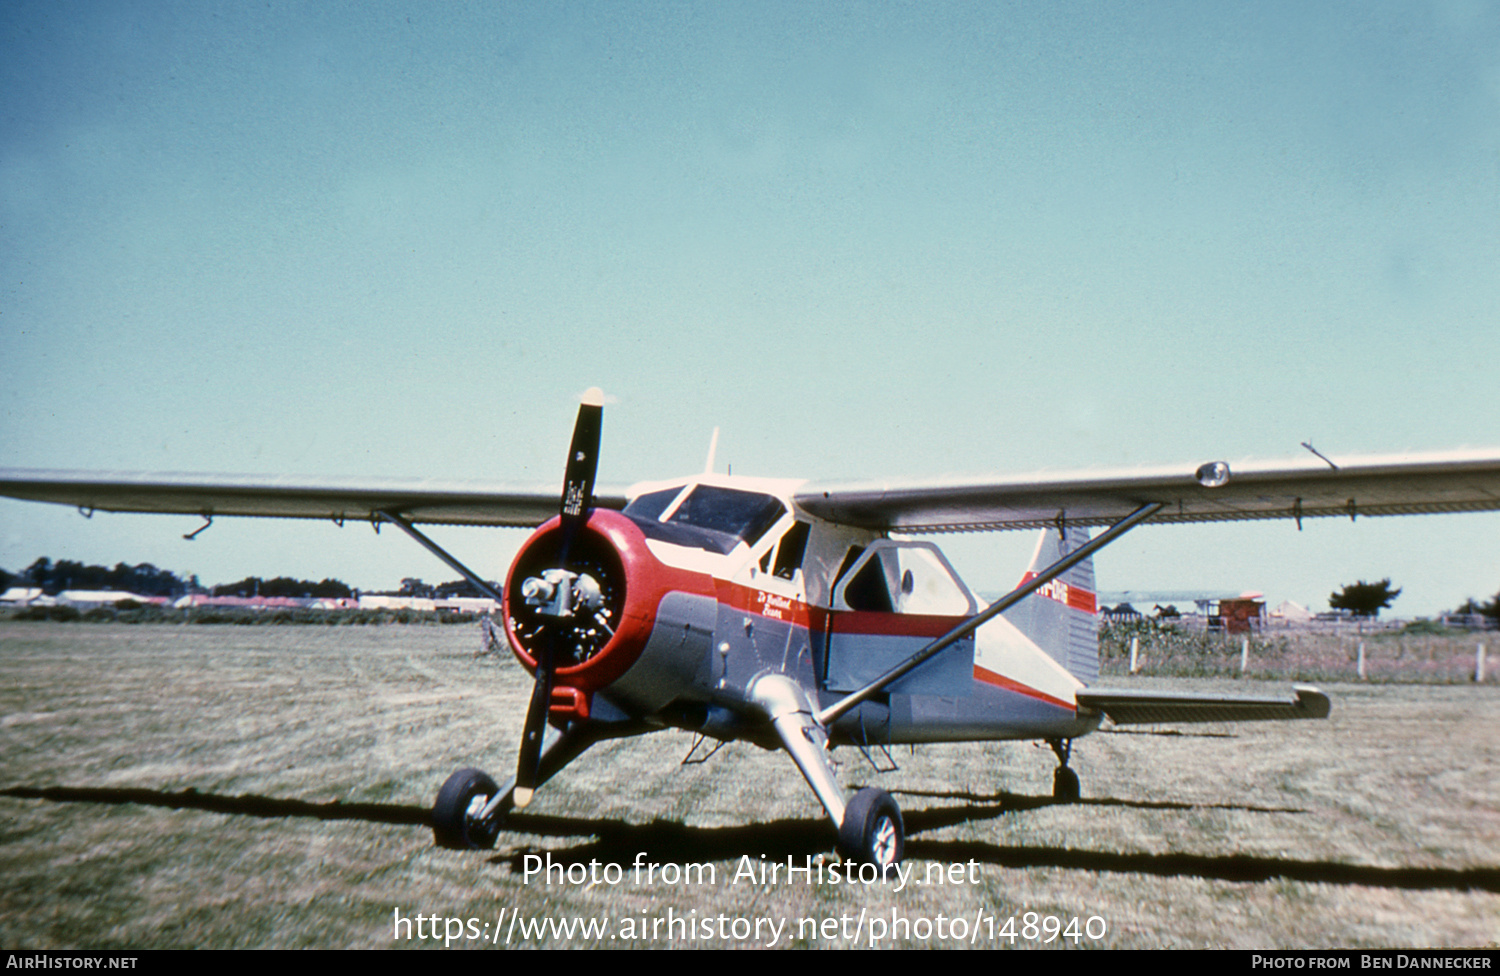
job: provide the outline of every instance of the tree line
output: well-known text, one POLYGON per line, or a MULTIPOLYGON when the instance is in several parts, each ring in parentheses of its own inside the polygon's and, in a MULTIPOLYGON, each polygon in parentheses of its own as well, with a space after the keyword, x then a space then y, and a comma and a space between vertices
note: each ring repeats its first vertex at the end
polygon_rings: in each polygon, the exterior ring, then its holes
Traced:
MULTIPOLYGON (((207 593, 214 596, 338 599, 358 597, 358 591, 335 578, 315 582, 282 576, 271 579, 250 576, 235 582, 203 587, 195 574, 184 580, 171 571, 146 563, 132 566, 121 562, 110 568, 68 560, 53 561, 42 556, 27 568, 14 574, 0 568, 0 592, 13 587, 37 587, 53 597, 65 590, 108 590, 148 596, 175 598, 192 593, 207 593)), ((1375 616, 1400 596, 1401 588, 1393 588, 1388 578, 1377 583, 1357 582, 1330 594, 1329 603, 1334 609, 1345 609, 1357 616, 1375 616)), ((438 599, 483 596, 473 584, 463 579, 429 585, 419 578, 402 578, 397 595, 438 599)), ((1500 591, 1483 603, 1471 598, 1454 610, 1454 614, 1478 614, 1500 622, 1500 591)))
MULTIPOLYGON (((337 579, 326 578, 317 582, 282 576, 270 579, 252 576, 233 582, 207 586, 202 585, 195 574, 184 579, 171 571, 146 563, 131 565, 121 562, 111 568, 69 560, 54 561, 42 556, 25 569, 15 573, 0 568, 0 593, 12 587, 39 588, 53 597, 66 590, 83 590, 128 592, 143 596, 175 598, 190 594, 208 594, 214 596, 331 599, 358 598, 359 591, 337 579)), ((483 596, 473 584, 463 579, 430 585, 419 578, 403 578, 400 588, 389 592, 396 595, 440 599, 483 596)))
MULTIPOLYGON (((1354 617, 1377 617, 1381 609, 1388 608, 1401 593, 1403 589, 1394 587, 1390 579, 1386 578, 1375 584, 1362 580, 1356 583, 1344 585, 1341 589, 1330 594, 1329 601, 1330 608, 1348 610, 1354 617)), ((1500 622, 1500 592, 1486 602, 1479 602, 1471 597, 1453 611, 1452 615, 1480 615, 1500 622)))
POLYGON ((121 562, 111 568, 69 560, 52 561, 42 556, 25 569, 15 574, 0 568, 0 591, 14 587, 39 588, 52 597, 66 590, 85 590, 127 592, 143 596, 174 598, 196 593, 205 593, 215 596, 318 598, 349 598, 357 595, 355 590, 337 579, 325 579, 319 582, 280 577, 269 580, 251 576, 236 582, 204 587, 195 574, 183 579, 173 572, 147 563, 132 565, 121 562))

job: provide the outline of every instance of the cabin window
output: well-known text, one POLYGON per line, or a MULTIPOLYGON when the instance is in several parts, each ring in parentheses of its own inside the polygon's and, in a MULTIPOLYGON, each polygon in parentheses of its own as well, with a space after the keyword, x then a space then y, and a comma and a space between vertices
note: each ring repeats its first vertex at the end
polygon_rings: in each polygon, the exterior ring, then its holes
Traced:
POLYGON ((876 540, 867 551, 854 546, 846 558, 834 594, 835 605, 849 610, 949 616, 972 614, 977 608, 977 603, 938 549, 930 543, 892 540, 876 540))
POLYGON ((851 610, 891 613, 895 610, 881 561, 877 552, 874 558, 867 560, 852 576, 843 588, 843 600, 851 610))
POLYGON ((802 564, 810 532, 810 524, 803 522, 795 522, 780 541, 775 562, 774 575, 791 581, 802 564))
POLYGON ((977 608, 975 602, 952 568, 937 549, 929 544, 909 544, 886 554, 896 556, 896 577, 899 581, 898 612, 954 616, 973 613, 977 608))

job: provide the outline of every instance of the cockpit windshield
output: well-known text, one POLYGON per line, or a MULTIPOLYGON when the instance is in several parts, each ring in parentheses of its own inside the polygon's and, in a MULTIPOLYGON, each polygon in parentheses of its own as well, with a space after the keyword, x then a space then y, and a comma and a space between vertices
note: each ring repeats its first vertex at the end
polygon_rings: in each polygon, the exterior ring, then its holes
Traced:
POLYGON ((683 498, 683 489, 671 489, 643 494, 630 503, 623 512, 635 521, 650 538, 726 554, 740 541, 753 546, 788 510, 774 495, 703 484, 689 486, 683 498))

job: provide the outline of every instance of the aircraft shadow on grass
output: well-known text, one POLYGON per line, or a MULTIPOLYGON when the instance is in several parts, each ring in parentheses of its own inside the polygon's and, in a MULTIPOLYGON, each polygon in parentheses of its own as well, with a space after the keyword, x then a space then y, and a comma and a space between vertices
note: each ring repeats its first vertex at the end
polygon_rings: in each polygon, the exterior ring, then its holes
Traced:
MULTIPOLYGON (((996 819, 1008 813, 1068 804, 1064 800, 999 791, 995 793, 903 791, 905 795, 958 802, 905 813, 908 858, 951 863, 976 862, 1002 868, 1047 867, 1097 872, 1130 873, 1254 883, 1277 879, 1307 882, 1423 890, 1478 890, 1500 893, 1500 868, 1381 867, 1258 856, 1098 851, 1046 846, 1008 846, 972 840, 920 840, 917 835, 957 825, 996 819)), ((691 826, 667 819, 635 824, 618 819, 568 817, 513 813, 506 820, 506 833, 550 837, 592 837, 587 843, 547 851, 554 863, 565 865, 593 861, 631 866, 639 855, 654 863, 733 861, 748 854, 779 862, 819 856, 827 852, 827 824, 823 818, 790 818, 726 827, 691 826)), ((229 796, 188 790, 176 792, 139 788, 65 787, 14 787, 0 790, 0 796, 51 801, 141 805, 267 818, 308 817, 323 820, 356 820, 369 823, 431 827, 431 810, 407 804, 311 802, 254 795, 229 796)), ((1224 804, 1202 804, 1098 798, 1077 800, 1073 804, 1150 809, 1224 809, 1263 813, 1306 813, 1301 809, 1224 804)), ((525 844, 494 855, 489 861, 520 874, 525 856, 541 850, 525 844)))
POLYGON ((252 794, 233 796, 200 792, 192 787, 176 793, 144 788, 67 787, 14 787, 0 790, 0 796, 61 802, 78 802, 108 804, 133 804, 174 809, 191 809, 220 813, 268 818, 307 817, 323 820, 359 820, 371 823, 422 826, 431 826, 430 809, 406 805, 371 803, 346 803, 336 800, 324 803, 275 798, 252 794))

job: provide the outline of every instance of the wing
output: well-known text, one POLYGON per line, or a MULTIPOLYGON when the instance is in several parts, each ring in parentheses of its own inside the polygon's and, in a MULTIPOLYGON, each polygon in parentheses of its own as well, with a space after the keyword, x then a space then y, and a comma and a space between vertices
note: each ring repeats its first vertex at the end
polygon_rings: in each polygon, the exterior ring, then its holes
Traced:
POLYGON ((1338 459, 1332 463, 1313 456, 1277 462, 1212 463, 1159 468, 911 483, 806 484, 794 498, 810 514, 838 522, 876 529, 914 533, 1042 528, 1061 521, 1083 526, 1110 524, 1151 502, 1166 504, 1151 522, 1190 522, 1277 518, 1298 519, 1325 516, 1363 516, 1500 510, 1500 450, 1338 459))
POLYGON ((1218 695, 1096 688, 1081 689, 1076 693, 1078 706, 1103 712, 1116 724, 1207 722, 1241 722, 1245 721, 1326 718, 1330 712, 1330 702, 1325 694, 1312 686, 1296 685, 1294 698, 1218 695))
MULTIPOLYGON (((315 479, 276 477, 122 473, 0 469, 0 496, 78 506, 81 510, 329 519, 337 521, 371 519, 379 510, 400 515, 414 523, 532 527, 557 514, 562 485, 522 487, 492 483, 383 479, 315 479)), ((595 490, 595 505, 620 508, 626 503, 624 489, 595 490)))

